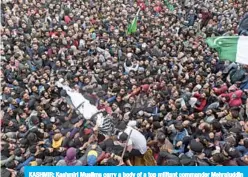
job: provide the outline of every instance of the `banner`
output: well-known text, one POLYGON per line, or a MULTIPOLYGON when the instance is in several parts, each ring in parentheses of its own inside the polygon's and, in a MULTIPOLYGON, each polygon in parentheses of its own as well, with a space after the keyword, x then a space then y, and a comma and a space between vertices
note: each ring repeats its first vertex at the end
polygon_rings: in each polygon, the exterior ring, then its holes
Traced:
POLYGON ((133 167, 127 166, 119 166, 121 167, 113 166, 106 167, 100 166, 93 167, 87 166, 58 166, 54 167, 42 166, 37 167, 31 166, 27 166, 25 169, 25 177, 248 177, 248 171, 246 166, 210 166, 206 167, 184 166, 140 166, 133 167))

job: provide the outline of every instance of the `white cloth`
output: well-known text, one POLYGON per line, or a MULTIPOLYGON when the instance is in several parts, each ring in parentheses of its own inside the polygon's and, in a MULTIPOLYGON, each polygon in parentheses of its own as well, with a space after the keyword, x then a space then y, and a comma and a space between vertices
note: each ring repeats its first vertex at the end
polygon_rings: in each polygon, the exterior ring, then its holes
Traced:
POLYGON ((95 114, 99 111, 98 110, 96 106, 92 105, 89 101, 90 100, 85 99, 83 95, 80 93, 71 89, 69 86, 65 85, 64 85, 60 82, 56 82, 56 86, 60 87, 61 88, 66 91, 66 92, 70 98, 72 103, 75 108, 77 108, 77 111, 81 113, 84 117, 84 118, 88 120, 89 119, 95 114))
POLYGON ((132 120, 128 122, 127 126, 129 126, 133 128, 135 128, 137 124, 137 121, 133 120, 132 120))
POLYGON ((194 107, 197 102, 197 98, 193 97, 191 97, 189 101, 190 106, 193 107, 194 107))
POLYGON ((143 135, 137 130, 129 126, 125 129, 125 131, 124 132, 129 135, 132 129, 132 132, 130 136, 130 139, 132 142, 133 149, 135 149, 139 150, 141 154, 145 154, 147 150, 147 143, 145 138, 144 135, 143 135))
POLYGON ((99 51, 102 55, 103 53, 104 58, 106 59, 111 58, 111 56, 109 52, 105 50, 100 48, 101 47, 97 47, 96 49, 98 53, 99 51))
POLYGON ((138 64, 134 65, 132 63, 132 65, 128 67, 127 65, 126 67, 126 63, 125 61, 124 66, 125 72, 129 73, 131 71, 137 71, 139 67, 139 65, 138 64))

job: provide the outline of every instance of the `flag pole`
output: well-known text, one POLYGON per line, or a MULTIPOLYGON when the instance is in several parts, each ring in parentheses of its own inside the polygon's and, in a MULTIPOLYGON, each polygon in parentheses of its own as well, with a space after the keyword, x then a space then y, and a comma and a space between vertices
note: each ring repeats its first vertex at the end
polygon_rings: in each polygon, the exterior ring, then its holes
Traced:
POLYGON ((139 6, 138 13, 137 11, 136 18, 138 16, 141 9, 139 6))
POLYGON ((129 142, 132 131, 133 130, 131 130, 128 136, 127 141, 124 147, 121 157, 123 159, 124 156, 127 149, 128 143, 129 142))
MULTIPOLYGON (((139 8, 136 14, 134 19, 137 17, 138 17, 139 13, 141 9, 139 8)), ((135 20, 133 20, 131 26, 132 26, 135 21, 135 20)))

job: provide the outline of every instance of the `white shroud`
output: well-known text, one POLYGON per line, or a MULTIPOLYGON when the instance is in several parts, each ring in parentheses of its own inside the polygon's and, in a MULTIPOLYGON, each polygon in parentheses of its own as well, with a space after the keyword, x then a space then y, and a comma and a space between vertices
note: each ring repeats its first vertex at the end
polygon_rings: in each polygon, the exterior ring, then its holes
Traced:
POLYGON ((66 91, 66 92, 70 98, 73 105, 77 112, 78 112, 83 115, 86 120, 91 119, 91 117, 99 111, 96 106, 91 104, 82 94, 70 88, 69 86, 65 85, 62 84, 61 81, 57 81, 59 82, 56 82, 56 86, 60 88, 61 88, 66 91))

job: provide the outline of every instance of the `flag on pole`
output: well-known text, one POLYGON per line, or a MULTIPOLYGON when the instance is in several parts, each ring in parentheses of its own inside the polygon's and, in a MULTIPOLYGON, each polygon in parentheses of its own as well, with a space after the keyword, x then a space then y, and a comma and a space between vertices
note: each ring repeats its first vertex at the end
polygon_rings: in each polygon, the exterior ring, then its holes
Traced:
POLYGON ((137 30, 137 25, 138 17, 140 10, 141 9, 139 9, 136 15, 132 21, 132 23, 128 25, 127 34, 131 34, 136 32, 137 30))
POLYGON ((217 37, 211 37, 206 39, 206 43, 208 44, 210 48, 214 48, 218 52, 220 60, 227 60, 243 64, 248 64, 248 53, 247 55, 248 47, 248 36, 221 36, 217 37))
POLYGON ((145 3, 146 6, 149 6, 149 0, 146 0, 145 3))
POLYGON ((174 6, 169 2, 167 1, 169 0, 164 0, 164 3, 170 11, 174 11, 174 6))

